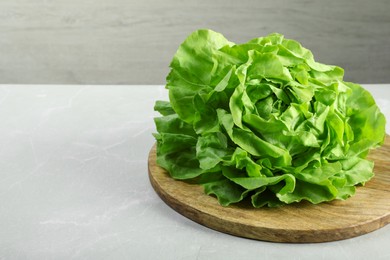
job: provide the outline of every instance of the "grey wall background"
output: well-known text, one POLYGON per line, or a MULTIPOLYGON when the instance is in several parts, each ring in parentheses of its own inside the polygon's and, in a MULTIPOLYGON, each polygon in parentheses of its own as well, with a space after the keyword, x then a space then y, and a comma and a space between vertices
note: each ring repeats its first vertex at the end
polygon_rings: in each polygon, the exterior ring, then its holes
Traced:
POLYGON ((361 83, 390 83, 390 0, 340 0, 322 1, 238 0, 191 1, 163 0, 3 0, 0 3, 0 83, 63 84, 164 84, 170 60, 178 46, 189 33, 199 28, 209 28, 221 32, 231 41, 241 42, 273 32, 278 32, 299 41, 306 47, 313 51, 315 58, 320 62, 339 65, 346 70, 345 80, 361 83))

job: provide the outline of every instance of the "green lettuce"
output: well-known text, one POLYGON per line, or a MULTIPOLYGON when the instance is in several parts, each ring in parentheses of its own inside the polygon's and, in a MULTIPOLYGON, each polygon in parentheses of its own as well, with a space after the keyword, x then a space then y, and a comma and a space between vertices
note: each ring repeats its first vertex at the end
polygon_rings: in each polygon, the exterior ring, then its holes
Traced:
POLYGON ((306 200, 314 204, 337 199, 346 199, 354 194, 356 185, 365 183, 373 177, 373 162, 365 159, 369 150, 383 144, 385 136, 385 118, 378 108, 372 96, 359 85, 343 81, 344 70, 339 67, 322 64, 315 61, 311 52, 296 41, 287 39, 276 33, 251 40, 243 44, 232 43, 219 33, 209 30, 198 30, 193 33, 181 44, 172 60, 166 86, 169 91, 169 101, 157 101, 154 108, 163 116, 156 118, 157 163, 169 172, 170 176, 178 180, 187 180, 203 186, 206 194, 216 196, 220 204, 224 206, 247 199, 256 207, 268 206, 272 207, 306 200))

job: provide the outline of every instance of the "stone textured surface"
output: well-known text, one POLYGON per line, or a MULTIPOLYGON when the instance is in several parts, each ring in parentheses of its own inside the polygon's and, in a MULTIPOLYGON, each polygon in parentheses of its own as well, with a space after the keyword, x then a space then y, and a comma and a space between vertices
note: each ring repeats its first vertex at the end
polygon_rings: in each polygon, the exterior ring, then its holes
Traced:
POLYGON ((2 0, 0 6, 0 83, 77 84, 164 84, 170 60, 178 46, 190 32, 199 28, 209 28, 221 32, 229 39, 235 42, 244 42, 252 38, 265 35, 272 32, 278 32, 301 42, 305 46, 312 50, 318 61, 341 66, 346 69, 346 80, 361 83, 390 83, 390 5, 387 0, 335 0, 327 1, 245 0, 241 1, 229 0, 199 1, 159 0, 59 0, 55 1, 39 0, 2 0))
MULTIPOLYGON (((278 244, 244 239, 217 232, 195 223, 180 215, 167 206, 155 193, 148 180, 147 158, 154 141, 153 106, 156 99, 167 99, 167 94, 162 86, 66 86, 42 85, 28 86, 0 85, 0 259, 199 259, 260 259, 321 259, 389 259, 390 225, 371 233, 355 238, 337 242, 318 244, 278 244)), ((372 85, 367 87, 372 92, 385 115, 390 119, 390 85, 372 85)), ((386 133, 390 133, 389 125, 386 133)))

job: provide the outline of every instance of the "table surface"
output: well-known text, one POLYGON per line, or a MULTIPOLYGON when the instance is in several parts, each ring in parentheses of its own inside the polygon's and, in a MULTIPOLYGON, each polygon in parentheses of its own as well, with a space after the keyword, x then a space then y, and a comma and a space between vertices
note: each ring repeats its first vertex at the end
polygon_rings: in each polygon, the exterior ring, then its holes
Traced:
MULTIPOLYGON (((390 225, 360 237, 334 242, 311 244, 289 244, 265 242, 236 237, 215 231, 200 225, 178 214, 160 200, 149 183, 147 171, 147 156, 154 141, 152 134, 155 130, 153 119, 157 115, 153 110, 154 102, 159 99, 167 101, 167 92, 163 86, 134 86, 26 85, 0 85, 0 259, 188 259, 319 259, 390 259, 390 225)), ((374 96, 383 113, 390 119, 390 84, 378 85, 364 85, 374 96)), ((388 124, 386 130, 390 134, 388 124)))

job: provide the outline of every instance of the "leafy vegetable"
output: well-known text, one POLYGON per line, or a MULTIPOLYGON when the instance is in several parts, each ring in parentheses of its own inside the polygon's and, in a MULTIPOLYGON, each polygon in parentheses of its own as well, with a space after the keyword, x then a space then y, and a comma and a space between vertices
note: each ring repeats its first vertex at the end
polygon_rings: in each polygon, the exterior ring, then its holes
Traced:
POLYGON ((170 101, 157 101, 155 107, 163 116, 156 118, 157 163, 167 170, 174 179, 190 180, 204 186, 205 193, 215 195, 221 205, 226 206, 250 198, 254 207, 275 206, 306 200, 315 203, 337 199, 346 199, 354 194, 356 184, 363 184, 373 177, 373 163, 365 159, 369 149, 378 147, 383 143, 385 135, 385 118, 376 105, 371 95, 359 85, 343 81, 343 68, 322 64, 315 61, 311 52, 296 41, 287 39, 276 33, 251 40, 243 44, 234 44, 212 30, 198 30, 191 34, 181 45, 173 58, 166 85, 170 101))

